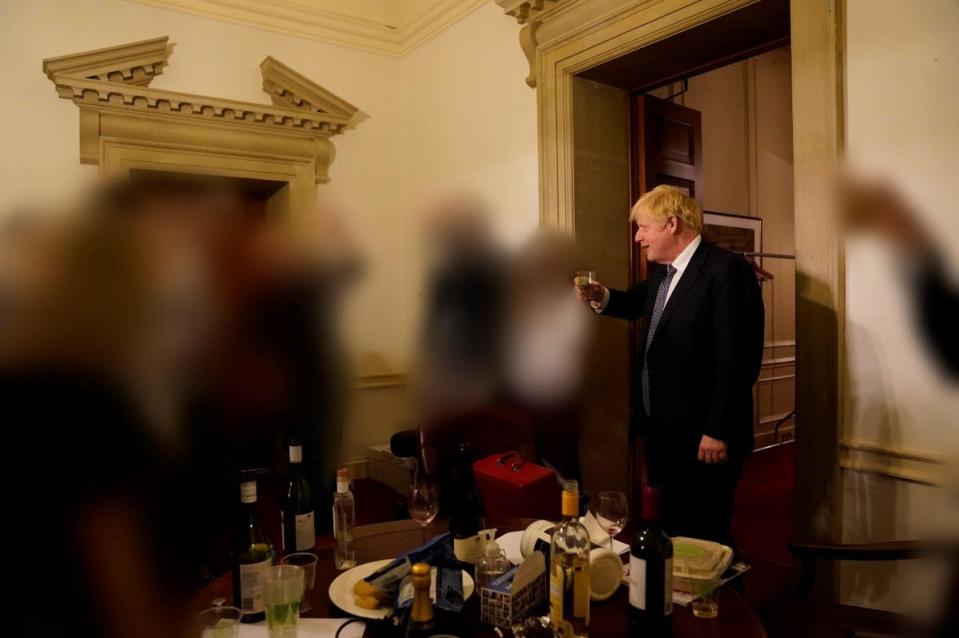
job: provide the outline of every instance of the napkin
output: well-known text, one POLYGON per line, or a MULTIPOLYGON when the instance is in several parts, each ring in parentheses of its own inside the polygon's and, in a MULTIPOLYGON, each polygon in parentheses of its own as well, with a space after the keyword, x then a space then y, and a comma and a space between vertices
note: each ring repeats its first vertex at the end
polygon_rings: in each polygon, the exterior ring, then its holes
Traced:
MULTIPOLYGON (((342 619, 322 618, 300 618, 297 625, 297 633, 300 638, 334 638, 336 632, 346 620, 342 619)), ((241 624, 238 638, 268 638, 269 634, 266 621, 254 624, 241 624)), ((340 638, 362 638, 365 628, 365 622, 355 622, 348 625, 340 634, 340 638)))
MULTIPOLYGON (((601 547, 608 547, 609 543, 609 535, 598 522, 592 513, 587 511, 586 515, 580 519, 590 537, 592 544, 601 547)), ((620 556, 630 550, 628 545, 614 539, 613 544, 613 552, 620 556)))

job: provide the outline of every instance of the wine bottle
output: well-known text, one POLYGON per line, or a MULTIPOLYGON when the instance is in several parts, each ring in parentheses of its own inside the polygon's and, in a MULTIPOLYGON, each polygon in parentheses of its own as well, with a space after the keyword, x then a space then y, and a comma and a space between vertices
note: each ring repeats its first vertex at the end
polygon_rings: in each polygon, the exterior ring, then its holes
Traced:
POLYGON ((485 514, 482 500, 475 482, 471 446, 466 441, 458 445, 451 484, 453 497, 449 499, 450 505, 450 515, 449 530, 453 540, 454 553, 459 561, 467 566, 475 566, 483 556, 485 540, 480 534, 486 527, 485 514))
POLYGON ((355 550, 353 545, 355 529, 355 505, 353 496, 349 488, 350 484, 349 469, 344 467, 337 470, 336 481, 337 488, 334 496, 333 513, 333 527, 335 543, 334 560, 336 569, 341 570, 356 566, 355 550))
POLYGON ((660 496, 658 489, 648 487, 643 489, 643 503, 642 520, 631 545, 629 585, 630 617, 630 635, 636 637, 653 638, 671 635, 672 603, 672 566, 673 550, 672 541, 659 525, 660 496))
POLYGON ((406 638, 426 638, 437 632, 436 620, 430 595, 431 581, 431 566, 425 563, 415 563, 411 569, 411 579, 414 592, 414 596, 407 625, 406 638))
POLYGON ((236 543, 232 559, 232 580, 235 606, 244 611, 242 622, 256 622, 265 619, 265 609, 263 593, 263 581, 266 570, 273 564, 273 549, 264 533, 256 510, 257 494, 257 484, 255 479, 244 479, 240 486, 241 514, 238 525, 236 543))
POLYGON ((579 520, 579 495, 577 481, 567 480, 564 484, 562 496, 562 508, 563 520, 552 532, 550 546, 550 618, 562 638, 583 637, 588 635, 590 603, 589 556, 592 546, 588 532, 579 520))
POLYGON ((302 447, 299 442, 292 442, 289 446, 289 478, 283 497, 281 512, 282 548, 285 553, 308 551, 314 548, 316 540, 314 511, 309 485, 302 472, 302 447))

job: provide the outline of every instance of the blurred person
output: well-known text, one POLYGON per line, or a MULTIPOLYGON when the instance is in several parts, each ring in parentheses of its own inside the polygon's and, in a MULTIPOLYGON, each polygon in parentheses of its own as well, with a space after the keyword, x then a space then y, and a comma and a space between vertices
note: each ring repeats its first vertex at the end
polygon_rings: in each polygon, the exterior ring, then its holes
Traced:
MULTIPOLYGON (((954 381, 959 377, 959 338, 955 335, 959 321, 959 289, 948 280, 944 257, 937 243, 922 222, 920 215, 889 182, 846 176, 840 179, 837 190, 838 209, 844 229, 850 235, 865 234, 880 238, 898 257, 903 284, 909 296, 913 318, 930 356, 941 371, 954 381)), ((953 536, 939 548, 936 541, 925 541, 931 546, 930 557, 946 565, 949 573, 941 609, 923 635, 945 638, 959 634, 959 551, 953 536)), ((956 464, 954 457, 945 483, 952 491, 952 499, 957 495, 956 464)))
POLYGON ((503 252, 493 239, 488 212, 481 202, 467 195, 454 195, 444 199, 429 209, 424 221, 424 231, 428 249, 428 280, 423 322, 420 331, 418 378, 419 405, 425 422, 438 415, 478 408, 497 400, 502 390, 504 298, 507 282, 506 260, 503 252))
POLYGON ((505 358, 506 387, 511 398, 531 413, 536 434, 536 447, 540 458, 566 479, 581 480, 579 458, 579 434, 581 423, 581 386, 587 348, 592 327, 588 312, 568 291, 568 282, 579 266, 573 240, 554 233, 540 231, 523 244, 512 261, 510 290, 507 316, 505 358))
MULTIPOLYGON (((201 458, 207 459, 206 480, 212 514, 207 518, 219 551, 213 562, 222 570, 227 559, 223 540, 228 531, 219 524, 235 504, 235 488, 242 469, 263 468, 279 474, 286 465, 288 440, 296 438, 304 445, 304 468, 318 512, 328 512, 332 506, 332 488, 344 422, 347 371, 337 324, 339 301, 361 272, 359 257, 336 211, 326 207, 301 213, 290 223, 267 223, 253 218, 237 222, 228 229, 214 257, 215 296, 221 312, 219 332, 212 340, 210 359, 194 398, 194 430, 201 458)), ((332 524, 329 516, 316 517, 317 531, 327 530, 332 524)))
POLYGON ((948 281, 942 254, 917 213, 890 184, 847 177, 840 182, 838 191, 840 212, 847 231, 851 233, 867 233, 879 237, 897 252, 901 258, 903 281, 912 300, 912 310, 919 330, 933 358, 942 370, 952 378, 959 378, 959 339, 956 335, 956 329, 959 324, 959 288, 948 281))
POLYGON ((753 449, 753 412, 752 387, 758 377, 762 355, 764 312, 760 289, 751 265, 744 259, 703 239, 701 207, 694 199, 675 187, 660 185, 643 195, 632 208, 631 218, 637 227, 634 241, 641 246, 652 266, 648 279, 625 291, 609 289, 597 283, 584 289, 574 286, 577 296, 603 315, 628 320, 646 319, 639 344, 630 435, 644 438, 648 482, 662 488, 664 529, 670 534, 708 539, 735 547, 731 531, 734 492, 744 461, 753 449))
POLYGON ((135 193, 122 185, 103 188, 63 222, 42 228, 43 257, 25 255, 35 241, 5 245, 23 275, 17 299, 0 330, 0 400, 3 404, 7 459, 3 464, 11 510, 17 521, 5 546, 14 548, 12 571, 18 579, 10 605, 18 616, 19 634, 30 636, 178 636, 190 631, 184 599, 193 583, 193 557, 184 513, 190 511, 182 475, 175 470, 182 458, 182 440, 175 405, 177 377, 189 355, 190 331, 174 318, 182 294, 189 298, 193 280, 179 271, 193 247, 185 240, 187 219, 169 215, 171 202, 152 202, 156 206, 147 214, 145 202, 138 202, 139 214, 129 214, 135 193))

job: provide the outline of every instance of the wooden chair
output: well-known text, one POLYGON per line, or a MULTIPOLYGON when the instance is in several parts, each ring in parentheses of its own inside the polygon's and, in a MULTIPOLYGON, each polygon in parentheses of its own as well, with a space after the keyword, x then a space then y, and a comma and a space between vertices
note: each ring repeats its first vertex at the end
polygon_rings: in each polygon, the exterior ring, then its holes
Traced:
POLYGON ((814 587, 818 561, 889 561, 912 560, 925 557, 944 557, 955 562, 955 557, 959 556, 954 547, 938 543, 908 540, 878 543, 856 544, 826 544, 792 543, 789 550, 800 562, 799 574, 793 595, 763 611, 761 616, 771 638, 909 638, 926 634, 930 628, 920 627, 916 621, 900 614, 857 606, 818 602, 809 599, 814 587))

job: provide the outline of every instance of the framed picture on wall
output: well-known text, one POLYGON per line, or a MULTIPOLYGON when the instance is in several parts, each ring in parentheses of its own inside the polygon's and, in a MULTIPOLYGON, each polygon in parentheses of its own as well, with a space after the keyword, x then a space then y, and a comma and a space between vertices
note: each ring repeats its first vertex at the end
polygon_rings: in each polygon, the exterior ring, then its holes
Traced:
POLYGON ((705 211, 703 218, 704 225, 703 234, 706 239, 711 242, 733 252, 740 253, 750 252, 755 253, 762 252, 762 219, 734 214, 705 211))

